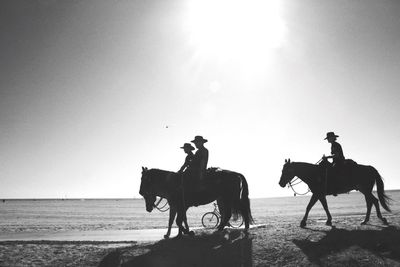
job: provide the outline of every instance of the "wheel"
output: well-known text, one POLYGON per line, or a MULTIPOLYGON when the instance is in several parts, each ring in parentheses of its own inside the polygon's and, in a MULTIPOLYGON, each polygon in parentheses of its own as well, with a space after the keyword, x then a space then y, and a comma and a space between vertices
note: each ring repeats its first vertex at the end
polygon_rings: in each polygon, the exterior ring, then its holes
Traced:
POLYGON ((230 226, 234 228, 238 228, 243 225, 243 219, 241 215, 239 213, 236 220, 233 220, 233 218, 230 219, 229 224, 230 226))
POLYGON ((202 217, 202 225, 206 228, 211 228, 209 229, 216 228, 218 226, 219 222, 219 217, 213 212, 206 212, 202 217))

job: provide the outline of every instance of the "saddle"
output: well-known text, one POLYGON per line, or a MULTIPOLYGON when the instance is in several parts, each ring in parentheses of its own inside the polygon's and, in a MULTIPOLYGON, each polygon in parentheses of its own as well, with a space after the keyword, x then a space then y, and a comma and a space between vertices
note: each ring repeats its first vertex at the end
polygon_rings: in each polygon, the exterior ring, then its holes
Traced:
POLYGON ((327 160, 322 160, 318 165, 322 168, 324 169, 329 168, 334 168, 350 170, 351 169, 358 165, 359 164, 355 161, 351 159, 345 159, 343 163, 344 164, 339 164, 335 165, 331 163, 327 160))
POLYGON ((344 164, 345 165, 353 167, 359 164, 355 161, 351 159, 345 159, 344 164))
POLYGON ((217 167, 211 167, 206 170, 206 174, 212 174, 216 172, 221 172, 222 170, 221 168, 217 167))
POLYGON ((197 174, 189 173, 191 172, 184 173, 183 181, 184 187, 183 185, 184 190, 191 193, 206 190, 212 183, 214 179, 214 175, 222 171, 222 169, 217 167, 211 167, 206 170, 205 176, 203 180, 199 180, 199 178, 197 174))
POLYGON ((350 191, 351 187, 349 183, 352 175, 353 170, 357 167, 358 163, 351 159, 345 159, 342 164, 333 164, 327 161, 323 161, 320 163, 322 175, 324 177, 323 182, 325 183, 325 187, 333 189, 333 195, 335 196, 339 193, 344 193, 350 191), (330 184, 334 184, 334 188, 331 188, 330 184))

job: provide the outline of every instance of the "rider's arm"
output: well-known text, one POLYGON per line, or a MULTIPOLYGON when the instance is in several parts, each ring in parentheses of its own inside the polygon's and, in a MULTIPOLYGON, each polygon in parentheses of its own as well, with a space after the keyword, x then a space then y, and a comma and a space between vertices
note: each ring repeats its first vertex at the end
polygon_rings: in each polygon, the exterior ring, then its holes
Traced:
POLYGON ((178 173, 182 173, 185 169, 186 168, 186 164, 183 164, 181 168, 179 169, 178 173))
POLYGON ((178 173, 181 173, 189 166, 190 162, 190 158, 187 156, 184 163, 180 169, 179 169, 178 173))

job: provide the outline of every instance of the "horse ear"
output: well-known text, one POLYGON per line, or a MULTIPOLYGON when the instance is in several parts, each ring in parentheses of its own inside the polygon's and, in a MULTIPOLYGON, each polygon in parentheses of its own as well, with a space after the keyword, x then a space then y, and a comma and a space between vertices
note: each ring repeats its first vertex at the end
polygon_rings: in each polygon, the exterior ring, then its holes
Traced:
POLYGON ((288 162, 286 158, 285 161, 286 164, 288 162))
POLYGON ((142 166, 142 172, 145 172, 147 168, 142 166))
POLYGON ((288 162, 289 164, 291 162, 289 157, 288 162))

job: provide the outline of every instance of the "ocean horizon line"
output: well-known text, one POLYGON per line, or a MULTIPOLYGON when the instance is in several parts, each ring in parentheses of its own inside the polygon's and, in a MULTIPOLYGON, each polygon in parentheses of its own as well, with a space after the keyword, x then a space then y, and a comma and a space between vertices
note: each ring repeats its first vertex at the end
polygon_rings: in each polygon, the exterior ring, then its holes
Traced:
MULTIPOLYGON (((41 198, 1 198, 0 196, 0 201, 38 201, 55 200, 59 201, 74 200, 86 201, 87 200, 114 200, 118 201, 119 200, 137 200, 144 199, 141 197, 131 197, 133 198, 125 197, 78 197, 70 198, 66 197, 62 198, 45 197, 41 198)), ((293 195, 288 195, 286 196, 279 196, 267 197, 269 196, 261 197, 248 197, 251 199, 257 199, 282 198, 293 197, 293 195)), ((400 191, 400 189, 388 189, 384 191, 387 192, 396 192, 400 191)), ((312 194, 309 194, 305 195, 298 195, 295 197, 300 197, 309 196, 312 194)), ((358 193, 358 191, 354 191, 354 190, 349 192, 350 194, 353 193, 358 193)), ((372 192, 376 193, 376 189, 372 192)))

